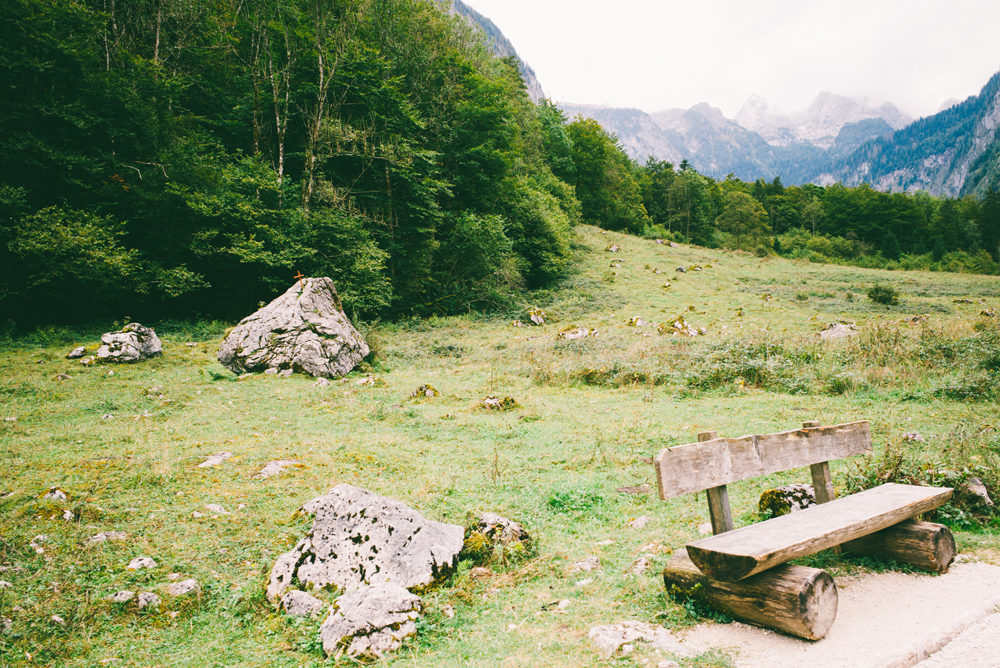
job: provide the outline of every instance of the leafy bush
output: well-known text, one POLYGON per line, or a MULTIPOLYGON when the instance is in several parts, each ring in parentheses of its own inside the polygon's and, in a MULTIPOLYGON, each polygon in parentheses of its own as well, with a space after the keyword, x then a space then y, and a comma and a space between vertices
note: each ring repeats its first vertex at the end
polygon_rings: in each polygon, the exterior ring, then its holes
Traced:
POLYGON ((867 294, 868 298, 875 303, 885 305, 897 305, 899 302, 899 292, 890 286, 876 284, 867 290, 867 294))

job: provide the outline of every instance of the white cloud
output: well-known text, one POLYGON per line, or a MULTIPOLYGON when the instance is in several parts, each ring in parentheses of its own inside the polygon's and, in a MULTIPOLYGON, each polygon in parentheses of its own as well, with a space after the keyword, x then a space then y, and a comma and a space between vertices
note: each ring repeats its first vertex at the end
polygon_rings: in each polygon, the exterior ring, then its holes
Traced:
POLYGON ((496 23, 538 75, 545 92, 555 100, 639 108, 650 111, 708 102, 732 118, 749 95, 755 92, 787 111, 802 109, 822 90, 888 100, 915 117, 935 113, 945 99, 973 96, 1000 67, 1000 4, 983 0, 846 0, 818 3, 795 0, 696 0, 596 2, 589 0, 554 2, 519 0, 465 0, 496 23))

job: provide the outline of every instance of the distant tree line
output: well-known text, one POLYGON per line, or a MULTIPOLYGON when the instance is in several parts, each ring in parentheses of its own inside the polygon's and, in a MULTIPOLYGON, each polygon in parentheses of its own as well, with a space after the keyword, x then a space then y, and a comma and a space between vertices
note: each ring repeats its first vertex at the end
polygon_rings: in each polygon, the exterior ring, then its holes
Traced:
POLYGON ((747 183, 730 174, 720 181, 699 173, 685 160, 678 166, 650 158, 643 166, 628 158, 615 137, 593 120, 579 116, 566 126, 577 174, 563 176, 574 185, 586 220, 604 227, 650 237, 663 237, 709 246, 746 250, 762 255, 773 254, 874 267, 940 270, 1000 274, 1000 193, 990 189, 983 197, 933 197, 925 193, 884 193, 864 184, 856 187, 807 185, 785 187, 779 177, 747 183))

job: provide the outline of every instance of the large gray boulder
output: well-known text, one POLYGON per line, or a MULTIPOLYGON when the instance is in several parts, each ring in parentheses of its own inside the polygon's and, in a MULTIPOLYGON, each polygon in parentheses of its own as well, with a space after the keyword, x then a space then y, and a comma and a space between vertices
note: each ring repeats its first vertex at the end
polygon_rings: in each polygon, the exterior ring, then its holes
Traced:
POLYGON ((103 344, 97 351, 98 360, 106 362, 123 362, 128 363, 135 362, 159 355, 162 351, 162 343, 152 329, 137 323, 129 323, 119 331, 104 333, 101 338, 103 344))
POLYGON ((273 567, 267 589, 267 597, 276 602, 294 581, 303 588, 334 586, 350 591, 367 585, 394 583, 406 588, 426 586, 455 567, 463 545, 464 527, 428 520, 402 503, 347 484, 339 484, 327 495, 314 499, 301 507, 304 512, 314 515, 314 522, 310 531, 291 551, 280 556, 273 567))
POLYGON ((338 598, 320 629, 319 633, 325 653, 330 657, 344 650, 352 658, 376 659, 381 657, 383 653, 397 649, 401 646, 403 639, 416 634, 415 622, 423 606, 420 597, 395 584, 379 584, 353 591, 338 598))
POLYGON ((285 293, 257 312, 243 319, 226 338, 218 353, 218 362, 235 373, 260 372, 270 369, 292 370, 320 377, 340 377, 351 371, 369 352, 368 344, 347 319, 331 278, 307 278, 292 285, 285 293))

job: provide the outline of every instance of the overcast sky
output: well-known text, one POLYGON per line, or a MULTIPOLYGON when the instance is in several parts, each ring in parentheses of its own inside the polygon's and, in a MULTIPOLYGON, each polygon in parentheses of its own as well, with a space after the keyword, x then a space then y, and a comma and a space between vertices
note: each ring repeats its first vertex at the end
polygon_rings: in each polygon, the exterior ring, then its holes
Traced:
POLYGON ((808 0, 560 0, 464 0, 498 26, 537 75, 547 96, 555 101, 639 108, 649 112, 707 102, 732 118, 749 95, 756 93, 784 112, 803 111, 820 91, 891 101, 913 117, 935 114, 945 101, 975 95, 1000 68, 1000 3, 995 0, 843 0, 820 2, 808 0))

